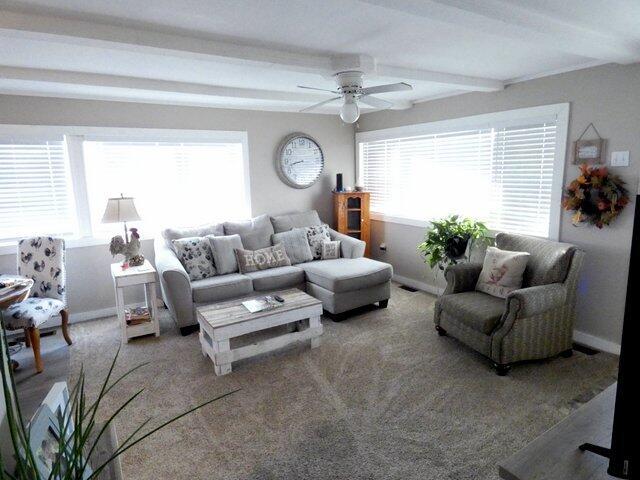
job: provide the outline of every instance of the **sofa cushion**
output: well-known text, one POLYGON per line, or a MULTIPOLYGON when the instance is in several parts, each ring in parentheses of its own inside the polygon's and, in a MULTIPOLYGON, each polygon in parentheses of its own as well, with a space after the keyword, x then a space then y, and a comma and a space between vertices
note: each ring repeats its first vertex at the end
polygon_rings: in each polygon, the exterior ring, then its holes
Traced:
POLYGON ((322 223, 318 214, 314 209, 310 211, 293 213, 292 214, 282 215, 271 217, 271 222, 273 226, 275 233, 286 231, 295 228, 306 227, 310 226, 321 225, 322 223))
POLYGON ((252 282, 250 278, 244 275, 236 273, 233 274, 221 275, 191 282, 192 294, 194 303, 203 303, 216 302, 246 295, 252 292, 252 282))
POLYGON ((198 226, 191 228, 178 229, 168 228, 162 230, 161 234, 168 246, 173 249, 172 241, 178 239, 192 237, 203 237, 209 235, 214 235, 219 236, 224 235, 224 231, 223 224, 211 224, 198 226))
POLYGON ((336 259, 340 258, 340 247, 341 243, 340 239, 335 241, 326 241, 321 244, 321 259, 323 260, 336 259))
POLYGON ((575 245, 516 234, 498 233, 496 237, 496 246, 502 250, 523 251, 531 253, 523 277, 523 287, 543 285, 554 283, 563 283, 567 276, 576 247, 575 245))
POLYGON ((239 235, 228 235, 226 236, 207 236, 206 238, 209 240, 216 270, 218 275, 238 272, 238 266, 235 253, 235 249, 242 249, 243 245, 239 235))
POLYGON ((270 269, 247 273, 246 276, 252 279, 253 285, 253 289, 257 291, 264 291, 275 290, 294 287, 305 283, 305 276, 304 272, 301 268, 294 266, 284 266, 270 269))
POLYGON ((335 293, 353 291, 381 284, 390 280, 393 272, 391 265, 366 258, 339 258, 341 259, 315 261, 298 265, 306 272, 307 280, 335 293))
POLYGON ((275 245, 279 243, 283 244, 283 245, 292 265, 310 261, 314 258, 309 244, 307 240, 306 230, 301 228, 296 228, 291 230, 273 234, 272 237, 272 243, 275 245))
POLYGON ((179 239, 172 241, 176 255, 182 264, 191 280, 199 280, 216 275, 216 270, 214 266, 213 259, 208 239, 203 237, 192 237, 179 239))
POLYGON ((271 236, 274 232, 273 227, 268 216, 265 214, 243 222, 224 222, 224 231, 226 235, 238 234, 241 238, 244 249, 255 250, 271 246, 271 236))
POLYGON ((438 308, 452 317, 479 332, 488 335, 493 331, 500 320, 505 310, 505 300, 488 294, 476 291, 466 292, 441 296, 438 300, 438 308))

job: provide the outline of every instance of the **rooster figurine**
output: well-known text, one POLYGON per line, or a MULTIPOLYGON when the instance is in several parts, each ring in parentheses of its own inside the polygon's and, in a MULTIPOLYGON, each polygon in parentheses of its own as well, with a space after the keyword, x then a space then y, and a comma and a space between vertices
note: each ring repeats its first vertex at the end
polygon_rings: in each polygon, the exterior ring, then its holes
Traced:
POLYGON ((144 257, 140 252, 140 236, 136 228, 130 228, 131 235, 131 239, 124 240, 120 235, 115 236, 111 239, 110 246, 110 252, 114 257, 119 254, 123 255, 125 258, 123 265, 128 264, 128 266, 139 266, 144 264, 144 257))

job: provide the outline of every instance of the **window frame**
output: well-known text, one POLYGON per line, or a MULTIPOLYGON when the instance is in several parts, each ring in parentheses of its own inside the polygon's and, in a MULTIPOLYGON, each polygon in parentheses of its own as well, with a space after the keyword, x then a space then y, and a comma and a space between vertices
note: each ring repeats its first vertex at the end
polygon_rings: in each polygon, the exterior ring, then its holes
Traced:
MULTIPOLYGON (((244 131, 225 131, 133 128, 106 127, 16 125, 0 125, 0 136, 7 136, 11 135, 32 138, 57 135, 62 135, 65 140, 70 172, 70 179, 78 231, 76 235, 65 237, 67 248, 74 248, 108 244, 110 240, 101 236, 92 233, 83 147, 84 140, 103 141, 116 141, 201 142, 240 143, 242 147, 244 178, 244 196, 248 217, 252 212, 249 156, 248 147, 248 133, 244 131)), ((13 254, 18 243, 14 240, 0 240, 0 255, 13 254)), ((143 232, 142 240, 153 239, 153 232, 143 232)))
MULTIPOLYGON (((550 105, 522 108, 443 120, 361 132, 356 132, 355 138, 356 160, 356 177, 359 185, 363 185, 362 181, 363 167, 363 143, 424 135, 442 134, 458 130, 490 128, 496 129, 531 122, 541 122, 554 120, 556 124, 556 142, 553 167, 554 171, 551 198, 549 234, 548 239, 559 240, 561 221, 561 202, 564 185, 564 174, 568 137, 568 125, 570 110, 570 103, 559 103, 550 105)), ((431 219, 424 220, 407 217, 387 215, 371 211, 370 216, 373 220, 425 228, 431 225, 431 219)))

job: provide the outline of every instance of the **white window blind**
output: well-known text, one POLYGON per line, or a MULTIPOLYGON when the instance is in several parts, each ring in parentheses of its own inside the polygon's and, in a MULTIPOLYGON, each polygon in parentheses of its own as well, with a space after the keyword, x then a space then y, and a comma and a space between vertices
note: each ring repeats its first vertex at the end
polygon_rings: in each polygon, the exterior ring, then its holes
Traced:
POLYGON ((69 170, 64 140, 62 136, 57 138, 45 139, 25 139, 0 138, 0 240, 11 240, 32 235, 61 235, 74 233, 76 226, 69 170))
POLYGON ((100 224, 107 199, 122 194, 134 197, 136 206, 148 235, 165 226, 192 226, 204 223, 246 217, 250 213, 245 182, 245 174, 242 143, 201 143, 94 141, 84 141, 84 152, 88 194, 93 232, 114 232, 114 226, 100 224))
POLYGON ((421 221, 426 221, 452 214, 457 214, 485 221, 491 229, 548 237, 549 233, 552 188, 556 138, 556 122, 537 123, 497 128, 486 126, 482 128, 361 142, 360 147, 360 175, 365 188, 371 192, 371 211, 382 215, 421 221))

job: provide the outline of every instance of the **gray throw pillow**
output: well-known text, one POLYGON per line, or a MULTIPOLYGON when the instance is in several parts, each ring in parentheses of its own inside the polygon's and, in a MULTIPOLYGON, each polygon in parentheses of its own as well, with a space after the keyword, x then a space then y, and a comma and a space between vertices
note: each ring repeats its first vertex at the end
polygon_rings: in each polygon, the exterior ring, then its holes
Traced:
POLYGON ((235 254, 235 249, 243 249, 243 245, 240 236, 236 234, 237 235, 219 236, 207 236, 210 244, 215 265, 218 275, 222 275, 230 273, 234 273, 238 271, 238 266, 235 254))
POLYGON ((278 244, 270 247, 253 251, 249 250, 236 249, 235 252, 239 269, 241 273, 246 273, 278 267, 286 266, 290 266, 291 263, 282 244, 278 244))
POLYGON ((203 237, 186 238, 173 240, 173 244, 177 257, 184 267, 191 280, 199 280, 216 275, 216 270, 214 266, 209 241, 203 237))
POLYGON ((316 210, 312 210, 308 211, 276 216, 271 218, 271 222, 276 233, 278 233, 296 228, 321 225, 322 223, 316 210))
POLYGON ((178 239, 196 237, 204 237, 208 235, 224 235, 224 231, 223 224, 214 224, 202 225, 190 228, 179 229, 169 228, 162 230, 161 234, 168 246, 173 247, 172 241, 178 239))
POLYGON ((335 241, 322 242, 321 246, 321 259, 324 260, 336 259, 340 258, 340 243, 342 243, 339 240, 335 241))
POLYGON ((288 257, 293 265, 313 260, 313 256, 308 242, 305 229, 300 228, 273 234, 271 238, 274 245, 281 243, 284 247, 288 257))
POLYGON ((224 222, 224 230, 226 235, 231 235, 236 234, 240 235, 244 249, 255 250, 271 246, 271 236, 274 232, 271 222, 268 216, 265 214, 243 222, 224 222))
POLYGON ((320 259, 322 254, 322 243, 326 242, 331 241, 328 224, 321 224, 323 225, 305 227, 306 233, 309 245, 314 259, 320 259))

